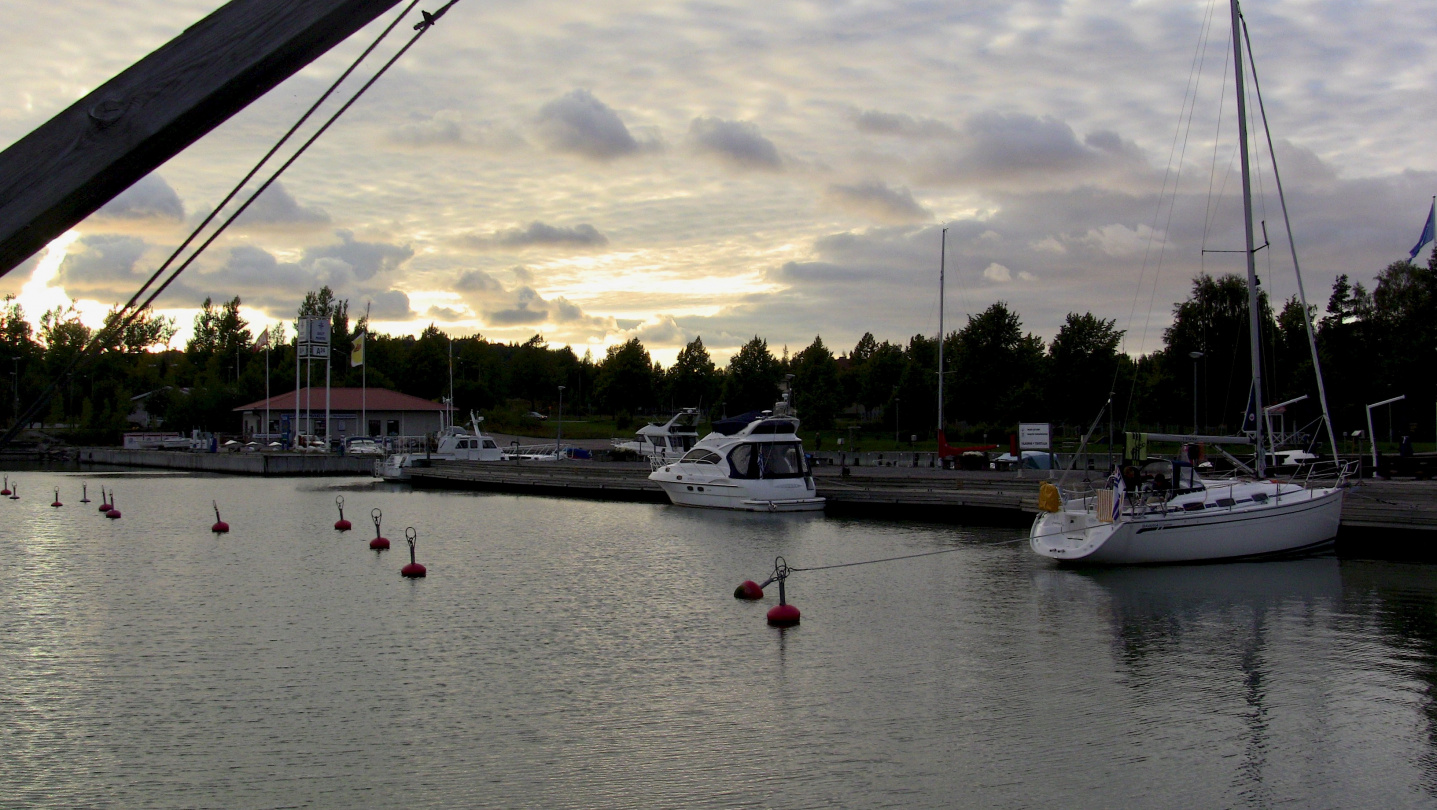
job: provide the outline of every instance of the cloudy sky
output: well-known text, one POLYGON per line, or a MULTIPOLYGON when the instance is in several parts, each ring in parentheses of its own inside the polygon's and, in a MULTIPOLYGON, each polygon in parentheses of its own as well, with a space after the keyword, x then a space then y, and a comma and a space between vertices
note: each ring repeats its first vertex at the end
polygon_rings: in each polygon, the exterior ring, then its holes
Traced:
MULTIPOLYGON (((819 334, 836 353, 848 350, 865 331, 895 341, 938 330, 939 229, 948 227, 948 329, 997 300, 1007 301, 1031 331, 1050 339, 1070 310, 1118 319, 1132 353, 1153 348, 1194 273, 1239 271, 1241 256, 1200 252, 1241 247, 1227 5, 1202 2, 840 2, 462 1, 157 303, 187 330, 200 300, 241 296, 253 321, 291 319, 302 293, 327 283, 388 332, 418 332, 431 322, 452 333, 521 341, 537 333, 582 355, 639 335, 663 363, 698 335, 721 361, 754 334, 796 351, 819 334)), ((1367 279, 1412 248, 1437 187, 1432 121, 1437 120, 1437 19, 1428 3, 1270 0, 1245 7, 1310 297, 1323 304, 1337 272, 1367 279)), ((388 18, 372 25, 175 158, 0 281, 0 293, 18 293, 30 313, 73 297, 92 318, 126 297, 361 49, 388 18)), ((11 143, 220 5, 214 0, 0 0, 0 145, 11 143)), ((1261 157, 1257 192, 1275 249, 1258 254, 1265 285, 1280 299, 1295 291, 1268 159, 1261 157)))

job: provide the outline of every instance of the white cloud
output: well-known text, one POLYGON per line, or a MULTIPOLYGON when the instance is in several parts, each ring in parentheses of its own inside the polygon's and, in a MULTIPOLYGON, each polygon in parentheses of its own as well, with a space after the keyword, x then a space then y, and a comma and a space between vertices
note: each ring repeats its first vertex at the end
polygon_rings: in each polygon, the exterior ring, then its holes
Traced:
POLYGON ((995 262, 988 265, 982 273, 983 277, 993 282, 1004 283, 1009 281, 1013 278, 1010 269, 1001 264, 995 262))

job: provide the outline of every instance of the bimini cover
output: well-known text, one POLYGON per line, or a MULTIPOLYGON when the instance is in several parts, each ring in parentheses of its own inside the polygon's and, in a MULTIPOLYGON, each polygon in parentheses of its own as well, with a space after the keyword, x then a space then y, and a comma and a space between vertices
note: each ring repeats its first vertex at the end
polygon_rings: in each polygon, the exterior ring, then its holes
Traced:
POLYGON ((714 431, 726 436, 734 435, 752 422, 762 417, 762 413, 758 411, 751 411, 740 415, 713 422, 712 427, 714 431))

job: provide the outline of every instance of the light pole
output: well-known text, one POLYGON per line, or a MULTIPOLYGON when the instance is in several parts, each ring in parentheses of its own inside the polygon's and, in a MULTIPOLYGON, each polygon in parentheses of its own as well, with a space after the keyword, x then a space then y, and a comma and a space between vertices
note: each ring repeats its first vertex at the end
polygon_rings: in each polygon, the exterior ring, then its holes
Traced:
POLYGON ((559 399, 558 418, 556 447, 556 455, 562 452, 562 417, 563 393, 566 386, 558 385, 559 399))
POLYGON ((18 421, 19 415, 18 380, 18 361, 22 358, 18 357, 12 357, 14 367, 12 371, 13 404, 14 412, 16 420, 18 421))
POLYGON ((1194 434, 1199 434, 1198 405, 1198 360, 1204 356, 1204 353, 1200 351, 1191 351, 1188 356, 1193 360, 1193 414, 1194 434))

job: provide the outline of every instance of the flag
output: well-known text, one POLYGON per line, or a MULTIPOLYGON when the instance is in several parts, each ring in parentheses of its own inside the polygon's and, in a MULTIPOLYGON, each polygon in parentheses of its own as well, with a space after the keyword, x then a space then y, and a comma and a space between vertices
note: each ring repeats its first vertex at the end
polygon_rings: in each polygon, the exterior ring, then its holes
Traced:
POLYGON ((257 352, 267 349, 269 346, 269 331, 266 329, 252 347, 252 351, 257 352))
POLYGON ((1418 242, 1412 249, 1410 255, 1409 259, 1415 259, 1422 247, 1434 240, 1434 235, 1437 235, 1437 199, 1434 199, 1433 207, 1429 210, 1429 214, 1418 242))
POLYGON ((364 353, 365 333, 360 333, 356 338, 353 345, 353 351, 351 355, 351 367, 361 366, 365 363, 364 353))

